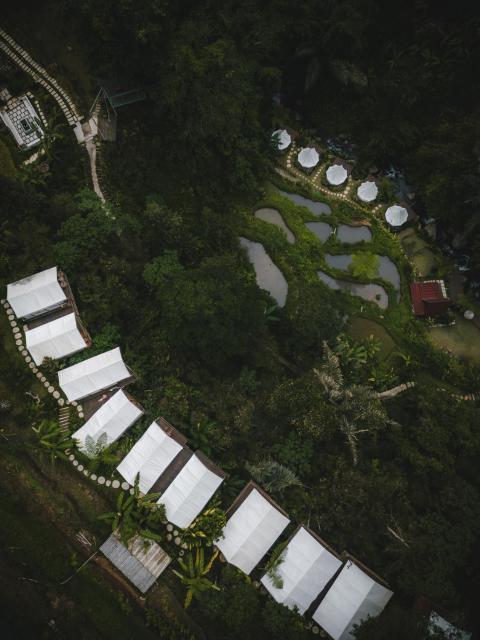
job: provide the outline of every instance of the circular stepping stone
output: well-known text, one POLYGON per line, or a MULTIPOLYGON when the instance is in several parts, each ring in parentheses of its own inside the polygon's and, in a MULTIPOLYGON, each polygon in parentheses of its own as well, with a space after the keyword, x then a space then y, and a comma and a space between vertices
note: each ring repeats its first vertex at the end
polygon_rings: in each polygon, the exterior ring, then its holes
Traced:
POLYGON ((182 543, 181 548, 185 550, 189 549, 188 548, 188 547, 187 543, 182 543))
POLYGON ((34 368, 35 370, 35 364, 32 362, 29 363, 29 368, 33 370, 34 368))
POLYGON ((42 374, 41 379, 40 377, 40 381, 43 383, 46 382, 46 377, 42 374))
POLYGON ((13 320, 11 321, 10 322, 10 326, 13 327, 17 327, 17 322, 13 320))
POLYGON ((79 464, 77 468, 78 471, 81 472, 82 472, 84 468, 82 464, 79 464))
POLYGON ((120 487, 120 482, 117 480, 113 480, 112 483, 112 488, 117 489, 120 487))
POLYGON ((43 377, 43 374, 39 371, 37 371, 36 376, 39 380, 40 379, 43 377))
POLYGON ((69 456, 69 460, 71 461, 75 460, 75 456, 72 454, 70 455, 69 456))
POLYGON ((128 482, 124 481, 121 485, 122 489, 126 491, 127 490, 128 490, 130 486, 128 482))
POLYGON ((20 333, 20 329, 17 327, 16 326, 13 330, 14 335, 15 334, 19 334, 20 333))
POLYGON ((59 398, 58 401, 59 406, 63 406, 65 403, 64 399, 63 398, 59 398))
MULTIPOLYGON (((38 373, 38 369, 35 366, 33 368, 32 366, 32 371, 35 375, 36 374, 38 373)), ((32 364, 34 363, 29 363, 32 364)))
POLYGON ((167 534, 166 539, 168 540, 166 541, 170 541, 172 540, 172 536, 171 534, 167 534))
POLYGON ((60 394, 59 392, 55 390, 52 395, 55 399, 59 399, 60 398, 60 394))
POLYGON ((46 380, 45 379, 44 386, 46 388, 48 388, 50 385, 50 383, 46 380))
POLYGON ((174 541, 175 545, 179 546, 181 544, 181 540, 180 537, 175 537, 174 541))
POLYGON ((172 530, 173 532, 173 525, 170 523, 169 522, 166 526, 167 531, 171 532, 172 530))
POLYGON ((28 351, 26 356, 25 354, 25 360, 27 364, 31 362, 32 359, 31 358, 28 354, 28 351))
POLYGON ((88 469, 84 469, 84 471, 83 472, 86 477, 90 476, 89 475, 89 473, 88 469))
POLYGON ((105 483, 107 487, 111 486, 111 480, 106 480, 106 483, 105 483))
POLYGON ((96 481, 97 479, 97 475, 93 473, 92 473, 90 477, 92 479, 90 480, 96 481))
POLYGON ((105 478, 103 476, 99 476, 97 480, 98 484, 102 485, 105 484, 105 478))
POLYGON ((72 401, 71 404, 72 406, 76 407, 78 404, 78 402, 76 401, 72 401))
POLYGON ((180 533, 176 530, 174 530, 173 533, 174 536, 178 536, 178 533, 180 533))
POLYGON ((73 461, 73 464, 75 467, 78 466, 79 463, 78 462, 75 458, 73 461))
POLYGON ((53 386, 51 385, 49 385, 47 391, 48 389, 48 393, 53 394, 54 390, 55 390, 53 386))
POLYGON ((15 345, 19 345, 21 346, 21 350, 23 350, 22 339, 20 338, 18 339, 16 339, 15 343, 17 344, 15 345))
POLYGON ((131 495, 134 495, 134 488, 132 487, 129 492, 131 495))
POLYGON ((84 413, 82 412, 78 412, 78 417, 80 418, 84 418, 84 413))

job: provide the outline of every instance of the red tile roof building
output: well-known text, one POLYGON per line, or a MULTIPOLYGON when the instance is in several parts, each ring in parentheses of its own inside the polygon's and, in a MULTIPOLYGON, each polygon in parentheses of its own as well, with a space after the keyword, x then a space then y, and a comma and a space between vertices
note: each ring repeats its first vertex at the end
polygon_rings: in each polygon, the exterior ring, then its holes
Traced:
POLYGON ((446 293, 446 289, 443 280, 432 280, 427 281, 411 283, 410 288, 414 314, 421 317, 430 316, 435 316, 444 313, 448 310, 450 303, 446 293))

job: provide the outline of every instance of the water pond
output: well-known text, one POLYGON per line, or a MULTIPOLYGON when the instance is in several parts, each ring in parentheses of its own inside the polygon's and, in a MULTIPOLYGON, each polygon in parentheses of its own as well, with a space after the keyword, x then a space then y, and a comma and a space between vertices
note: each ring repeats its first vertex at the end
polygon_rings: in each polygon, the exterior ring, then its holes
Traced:
POLYGON ((319 221, 317 222, 310 222, 306 223, 306 227, 322 242, 325 242, 333 232, 333 228, 328 224, 324 222, 319 221))
POLYGON ((331 277, 326 273, 319 270, 317 273, 318 277, 329 287, 334 290, 341 290, 351 294, 362 298, 367 301, 375 303, 383 310, 388 309, 388 296, 384 288, 376 284, 367 284, 355 283, 346 281, 331 277))
POLYGON ((355 226, 343 224, 338 227, 336 236, 339 242, 350 244, 356 243, 362 241, 370 241, 372 238, 372 234, 370 229, 366 226, 355 226))
POLYGON ((262 244, 240 237, 240 245, 246 249, 248 257, 254 268, 256 276, 257 285, 268 292, 281 308, 285 305, 288 292, 288 284, 283 274, 270 258, 262 244))
POLYGON ((278 210, 271 208, 262 208, 255 211, 255 217, 259 219, 272 224, 282 230, 286 237, 287 241, 291 244, 295 244, 295 237, 293 233, 286 224, 278 210))
MULTIPOLYGON (((378 274, 381 278, 389 282, 399 291, 400 286, 400 276, 396 265, 386 256, 379 256, 380 260, 378 274)), ((342 270, 347 270, 352 261, 352 256, 343 254, 341 255, 336 255, 326 254, 325 259, 328 265, 331 267, 342 270)))
POLYGON ((285 192, 287 191, 278 190, 281 195, 287 198, 292 202, 297 205, 305 207, 313 214, 317 216, 322 214, 327 215, 331 213, 331 207, 325 203, 314 201, 295 193, 285 192))

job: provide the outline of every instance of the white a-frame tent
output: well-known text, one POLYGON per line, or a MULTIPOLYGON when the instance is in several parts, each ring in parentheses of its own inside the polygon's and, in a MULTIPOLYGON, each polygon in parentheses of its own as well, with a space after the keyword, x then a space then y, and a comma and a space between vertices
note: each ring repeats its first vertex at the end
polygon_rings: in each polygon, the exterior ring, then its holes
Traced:
POLYGON ((352 631, 355 625, 369 617, 374 617, 380 614, 392 596, 392 592, 361 568, 353 559, 349 559, 344 566, 313 615, 313 619, 335 640, 353 640, 352 631))
POLYGON ((261 581, 272 597, 278 602, 290 608, 297 607, 300 614, 304 613, 323 590, 342 565, 342 560, 319 538, 305 527, 300 526, 290 540, 282 555, 282 561, 277 570, 278 577, 282 580, 282 588, 276 587, 271 578, 266 574, 262 577, 261 581))
POLYGON ((249 574, 261 560, 286 527, 290 521, 286 515, 263 490, 251 481, 238 497, 231 508, 233 512, 228 520, 223 532, 224 537, 215 543, 227 561, 241 569, 244 573, 249 574))
POLYGON ((165 421, 161 421, 161 425, 154 421, 142 436, 135 444, 118 466, 117 470, 129 484, 134 485, 135 479, 139 473, 139 488, 144 493, 148 493, 158 479, 183 449, 183 444, 169 434, 168 429, 161 427, 165 421))
POLYGON ((31 318, 50 311, 63 305, 68 300, 58 281, 58 272, 57 267, 52 267, 7 285, 7 300, 18 318, 31 318))
POLYGON ((58 372, 59 385, 67 397, 69 401, 81 399, 109 388, 120 382, 124 381, 131 377, 131 373, 123 361, 119 347, 111 350, 88 359, 58 372))
POLYGON ((72 312, 49 322, 40 325, 32 329, 25 329, 25 334, 26 346, 36 364, 40 366, 45 358, 59 359, 67 356, 84 349, 88 346, 78 326, 75 313, 72 312))
POLYGON ((79 429, 71 436, 78 441, 78 445, 81 450, 85 450, 85 441, 89 435, 96 443, 102 434, 106 434, 106 440, 105 445, 108 446, 114 442, 137 420, 142 416, 143 410, 134 402, 130 398, 124 391, 119 390, 95 412, 91 418, 79 429))

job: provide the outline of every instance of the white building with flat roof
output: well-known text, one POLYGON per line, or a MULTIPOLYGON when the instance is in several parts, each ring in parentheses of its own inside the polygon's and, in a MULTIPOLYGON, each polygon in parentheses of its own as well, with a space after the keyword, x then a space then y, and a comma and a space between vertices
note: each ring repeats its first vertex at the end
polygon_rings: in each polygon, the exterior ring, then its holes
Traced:
POLYGON ((41 126, 39 117, 28 97, 24 95, 16 98, 11 98, 3 108, 0 108, 0 118, 12 135, 20 148, 25 149, 29 149, 39 144, 43 136, 43 132, 41 126))

